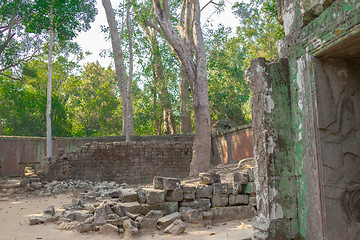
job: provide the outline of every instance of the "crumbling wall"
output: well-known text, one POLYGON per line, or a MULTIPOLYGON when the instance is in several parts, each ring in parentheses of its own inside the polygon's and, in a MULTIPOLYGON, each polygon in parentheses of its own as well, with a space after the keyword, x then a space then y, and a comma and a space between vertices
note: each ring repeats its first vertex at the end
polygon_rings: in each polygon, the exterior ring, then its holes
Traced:
POLYGON ((134 184, 151 182, 154 176, 179 177, 184 177, 188 176, 190 163, 192 158, 192 142, 114 142, 102 143, 95 142, 85 144, 80 148, 68 153, 61 152, 49 162, 49 169, 45 178, 52 179, 78 179, 100 181, 109 180, 119 182, 124 182, 134 184))

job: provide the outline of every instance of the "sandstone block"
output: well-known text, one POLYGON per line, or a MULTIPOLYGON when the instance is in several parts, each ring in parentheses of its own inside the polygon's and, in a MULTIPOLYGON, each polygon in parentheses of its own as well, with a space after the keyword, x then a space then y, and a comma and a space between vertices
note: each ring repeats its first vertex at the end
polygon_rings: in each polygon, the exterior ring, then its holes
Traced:
POLYGON ((163 217, 159 219, 158 218, 157 224, 157 228, 160 230, 162 230, 169 226, 172 223, 177 219, 181 219, 181 214, 179 212, 175 212, 175 213, 170 214, 163 217))
POLYGON ((230 183, 214 183, 213 186, 213 195, 220 194, 227 194, 227 195, 233 192, 232 191, 232 190, 229 184, 230 183))
POLYGON ((249 196, 247 195, 236 195, 230 194, 229 197, 229 204, 230 206, 241 205, 247 205, 249 202, 249 196))
POLYGON ((201 184, 197 186, 196 198, 210 198, 212 197, 213 187, 212 185, 207 185, 201 184))
POLYGON ((173 190, 179 188, 180 188, 181 184, 181 180, 176 178, 163 178, 163 189, 166 190, 173 190))
POLYGON ((177 189, 167 191, 166 197, 166 201, 171 202, 178 202, 182 201, 183 197, 183 190, 180 188, 175 188, 177 189))
POLYGON ((42 216, 30 216, 29 219, 29 224, 32 225, 40 224, 44 223, 44 217, 42 216))
POLYGON ((78 210, 73 212, 74 214, 74 220, 77 221, 81 222, 86 220, 88 218, 92 216, 87 210, 78 210))
POLYGON ((254 182, 255 180, 254 172, 254 168, 249 168, 247 172, 248 176, 249 176, 249 180, 250 182, 254 182))
POLYGON ((202 222, 203 219, 202 210, 198 209, 183 208, 182 207, 180 211, 182 219, 182 220, 187 222, 194 223, 198 224, 202 222))
POLYGON ((154 189, 159 189, 163 190, 164 188, 163 179, 164 179, 163 177, 155 176, 153 179, 153 185, 154 189))
POLYGON ((119 211, 121 211, 125 214, 124 210, 125 211, 126 211, 133 214, 140 214, 141 212, 141 205, 137 202, 128 202, 124 203, 119 203, 118 205, 119 211))
POLYGON ((186 200, 179 203, 180 208, 181 207, 190 208, 197 209, 199 205, 199 203, 195 200, 186 200))
POLYGON ((52 216, 56 215, 55 214, 55 210, 54 206, 51 206, 47 207, 47 208, 44 212, 44 214, 48 214, 52 216))
POLYGON ((202 184, 209 185, 216 183, 220 183, 221 182, 220 177, 220 175, 215 173, 200 173, 199 175, 200 179, 200 183, 202 184))
POLYGON ((256 212, 254 208, 254 207, 248 205, 246 206, 234 206, 224 207, 212 208, 211 210, 213 217, 212 219, 215 221, 226 221, 239 220, 251 218, 255 216, 256 212))
POLYGON ((244 191, 244 193, 252 195, 252 196, 256 196, 256 186, 254 182, 247 182, 249 183, 245 186, 244 191))
POLYGON ((154 204, 158 203, 165 202, 165 192, 164 190, 152 189, 144 189, 146 194, 146 203, 149 204, 154 204))
POLYGON ((118 233, 118 227, 114 225, 107 223, 105 224, 101 227, 99 232, 102 234, 107 235, 117 235, 118 233))
POLYGON ((222 194, 216 193, 218 194, 213 194, 212 198, 211 199, 211 203, 213 208, 216 207, 224 207, 228 205, 228 201, 229 199, 228 194, 222 194))
POLYGON ((186 194, 196 194, 196 186, 191 184, 187 184, 185 185, 181 185, 182 190, 183 188, 183 193, 186 194))
POLYGON ((239 172, 234 172, 233 175, 233 182, 243 185, 246 185, 248 183, 249 179, 249 175, 247 173, 239 172))
POLYGON ((195 193, 184 193, 183 196, 184 199, 191 200, 195 199, 195 193))
POLYGON ((257 204, 256 197, 254 196, 250 196, 249 199, 249 203, 251 206, 255 206, 256 208, 257 204))
POLYGON ((137 202, 139 201, 139 197, 137 191, 136 193, 135 189, 129 188, 131 189, 120 189, 119 192, 119 200, 122 202, 137 202))
POLYGON ((156 228, 157 224, 157 220, 162 217, 163 217, 163 214, 161 210, 151 210, 146 216, 142 217, 139 218, 138 221, 140 225, 141 228, 156 228))
POLYGON ((206 211, 210 210, 211 206, 211 200, 207 198, 197 198, 196 200, 198 203, 198 208, 204 211, 206 211))
POLYGON ((186 229, 186 225, 179 219, 177 219, 165 229, 164 232, 167 233, 174 235, 178 235, 183 233, 186 229))
POLYGON ((81 233, 93 231, 94 229, 94 225, 92 224, 87 223, 83 222, 82 222, 78 224, 77 227, 77 231, 81 233))

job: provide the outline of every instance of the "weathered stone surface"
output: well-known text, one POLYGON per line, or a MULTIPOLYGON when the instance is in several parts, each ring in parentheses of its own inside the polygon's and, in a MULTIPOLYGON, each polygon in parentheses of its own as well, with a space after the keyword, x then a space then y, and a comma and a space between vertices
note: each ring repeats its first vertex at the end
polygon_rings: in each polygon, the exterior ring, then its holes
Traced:
POLYGON ((180 220, 182 219, 177 219, 165 229, 164 232, 167 233, 174 235, 178 235, 183 233, 186 229, 186 225, 180 220))
POLYGON ((151 210, 146 216, 142 217, 140 217, 138 222, 139 222, 141 228, 150 228, 155 229, 157 225, 157 220, 162 217, 163 217, 163 214, 161 210, 151 210))
POLYGON ((215 173, 200 173, 199 175, 200 179, 200 183, 202 184, 209 185, 216 183, 220 183, 221 182, 220 177, 220 175, 215 173))
POLYGON ((52 216, 56 215, 55 214, 55 210, 54 206, 51 206, 47 207, 47 208, 44 212, 44 214, 48 214, 52 216))
POLYGON ((187 201, 183 201, 179 203, 179 206, 182 207, 197 209, 199 205, 199 203, 195 200, 185 200, 187 201))
POLYGON ((71 221, 74 221, 75 216, 74 212, 69 211, 65 211, 63 214, 63 216, 67 219, 71 221))
POLYGON ((211 204, 213 208, 216 207, 224 207, 228 205, 229 197, 229 195, 227 194, 214 194, 211 199, 211 204))
POLYGON ((233 195, 237 195, 241 193, 243 188, 242 185, 234 182, 231 183, 232 193, 233 195))
POLYGON ((177 178, 164 178, 163 181, 163 189, 166 190, 174 190, 178 188, 180 188, 181 184, 181 180, 177 178))
POLYGON ((244 189, 244 193, 249 194, 253 196, 257 195, 256 194, 256 186, 254 182, 248 182, 248 183, 244 189))
POLYGON ((82 222, 78 224, 76 228, 78 232, 82 233, 87 232, 93 231, 94 229, 94 225, 92 224, 87 223, 83 222, 82 222))
POLYGON ((153 185, 154 189, 158 189, 163 190, 164 188, 163 177, 155 176, 153 179, 153 185))
POLYGON ((186 185, 181 185, 182 190, 183 188, 183 193, 186 194, 196 194, 196 186, 192 184, 184 184, 186 185))
POLYGON ((136 192, 138 193, 139 203, 143 204, 146 203, 146 194, 144 190, 142 189, 137 189, 136 192))
POLYGON ((105 224, 101 227, 99 232, 102 234, 107 235, 117 235, 118 233, 118 227, 108 223, 105 224))
POLYGON ((196 197, 197 198, 211 198, 212 196, 213 190, 213 186, 211 185, 207 185, 201 184, 197 186, 196 197))
POLYGON ((119 189, 119 200, 122 202, 139 202, 140 199, 139 198, 138 193, 134 190, 136 189, 119 189))
POLYGON ((202 223, 203 217, 202 212, 203 211, 199 209, 181 208, 180 211, 181 216, 182 220, 187 222, 199 224, 200 223, 202 223))
POLYGON ((51 223, 55 223, 57 220, 58 222, 58 220, 60 216, 60 214, 56 214, 52 216, 49 214, 44 214, 44 223, 46 224, 51 223))
POLYGON ((151 205, 150 205, 149 209, 152 210, 161 210, 165 216, 166 215, 167 215, 178 211, 179 205, 179 203, 177 202, 162 202, 164 203, 159 203, 151 205))
POLYGON ((254 207, 250 206, 231 206, 227 207, 222 207, 212 208, 211 211, 213 216, 213 220, 216 221, 228 221, 246 219, 254 217, 256 212, 255 211, 254 207))
POLYGON ((125 238, 133 238, 138 236, 138 229, 136 223, 131 220, 125 220, 123 224, 125 238))
POLYGON ((45 222, 43 221, 45 221, 43 216, 30 216, 29 219, 29 224, 32 225, 41 224, 45 222))
POLYGON ((249 196, 249 205, 257 207, 255 206, 257 206, 257 202, 256 197, 252 196, 249 196))
MULTIPOLYGON (((119 203, 118 205, 119 211, 126 211, 133 214, 140 214, 141 212, 141 208, 142 208, 140 204, 137 202, 128 202, 124 203, 119 203)), ((124 214, 126 213, 124 212, 123 212, 124 214)))
POLYGON ((184 193, 183 196, 183 198, 187 200, 191 200, 195 199, 195 193, 184 193))
POLYGON ((99 225, 105 224, 107 219, 108 219, 108 214, 113 213, 110 207, 107 203, 108 202, 102 202, 98 208, 97 207, 94 213, 94 224, 99 225))
POLYGON ((74 214, 74 220, 77 221, 81 222, 86 220, 88 218, 92 216, 87 210, 77 210, 73 212, 74 214))
POLYGON ((237 183, 241 185, 246 185, 248 183, 249 179, 249 175, 247 173, 239 172, 234 172, 233 175, 233 182, 236 183, 237 183))
POLYGON ((236 195, 230 194, 229 197, 229 204, 230 206, 241 205, 247 205, 249 202, 249 196, 247 195, 236 195))
POLYGON ((63 230, 71 230, 76 229, 78 224, 80 223, 77 222, 63 222, 57 226, 56 225, 56 229, 63 230))
POLYGON ((183 190, 180 188, 175 188, 177 189, 167 191, 166 196, 166 201, 171 202, 178 202, 182 201, 183 197, 183 190))
POLYGON ((169 226, 172 223, 177 219, 181 219, 181 214, 179 212, 175 212, 175 213, 170 214, 158 219, 157 224, 157 228, 160 230, 162 230, 169 226))
POLYGON ((229 184, 230 183, 214 183, 213 186, 213 195, 218 194, 228 194, 232 193, 232 190, 229 184))
POLYGON ((247 172, 248 176, 249 176, 249 180, 250 182, 254 182, 255 180, 254 172, 254 168, 249 168, 247 172))
POLYGON ((211 200, 207 198, 197 198, 196 200, 198 203, 198 208, 204 211, 206 211, 210 210, 211 206, 211 200))
POLYGON ((154 204, 158 203, 165 202, 165 192, 164 190, 152 189, 144 189, 146 194, 146 203, 149 204, 154 204))

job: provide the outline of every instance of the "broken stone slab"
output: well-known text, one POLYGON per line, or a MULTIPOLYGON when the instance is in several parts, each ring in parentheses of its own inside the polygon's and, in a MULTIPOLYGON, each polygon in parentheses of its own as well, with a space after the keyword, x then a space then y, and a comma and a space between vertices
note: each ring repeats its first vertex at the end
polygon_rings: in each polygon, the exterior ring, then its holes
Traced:
POLYGON ((75 216, 74 212, 68 211, 64 211, 63 214, 63 216, 67 219, 71 221, 74 221, 75 217, 75 216))
POLYGON ((166 190, 174 190, 181 187, 181 180, 177 178, 163 178, 163 189, 166 190))
POLYGON ((236 206, 222 207, 212 208, 211 210, 213 218, 213 221, 218 221, 218 222, 222 221, 226 221, 239 220, 252 218, 255 216, 256 212, 254 208, 254 207, 248 205, 246 206, 236 206))
POLYGON ((55 214, 55 210, 54 206, 49 206, 49 208, 48 206, 44 212, 44 214, 48 214, 52 216, 56 215, 55 214))
POLYGON ((232 193, 232 192, 231 185, 230 187, 229 183, 214 183, 213 186, 213 195, 220 194, 225 194, 230 195, 228 194, 232 193))
POLYGON ((211 200, 207 198, 197 198, 196 200, 198 203, 198 208, 204 211, 206 211, 210 210, 211 206, 211 200))
POLYGON ((98 206, 94 212, 94 224, 96 225, 100 225, 105 224, 107 219, 108 219, 108 215, 113 213, 109 204, 105 201, 98 206))
POLYGON ((236 195, 230 194, 229 197, 229 204, 230 206, 241 205, 247 205, 249 202, 249 196, 244 194, 242 195, 236 195))
POLYGON ((199 173, 200 182, 201 184, 210 185, 215 183, 219 183, 221 182, 220 177, 220 175, 213 172, 209 173, 199 173))
POLYGON ((76 228, 78 232, 82 233, 89 232, 94 230, 94 225, 92 224, 87 223, 83 222, 82 222, 78 224, 76 228))
POLYGON ((247 182, 249 183, 245 186, 244 191, 244 193, 254 196, 256 196, 256 186, 254 182, 247 182))
POLYGON ((181 208, 180 208, 179 212, 180 212, 182 220, 188 222, 197 224, 202 223, 203 219, 202 210, 200 209, 181 208))
POLYGON ((160 202, 165 202, 165 192, 164 190, 154 189, 144 189, 144 190, 146 194, 146 203, 152 205, 150 204, 162 203, 160 202))
POLYGON ((118 214, 119 216, 124 215, 125 215, 125 211, 126 211, 133 214, 141 214, 141 208, 142 208, 140 203, 136 202, 128 202, 124 203, 120 203, 117 205, 119 214, 118 214), (121 212, 123 213, 120 213, 121 212))
POLYGON ((222 194, 216 193, 218 194, 214 194, 211 199, 211 204, 213 208, 216 207, 224 207, 228 205, 229 197, 229 195, 227 194, 222 194))
POLYGON ((118 235, 118 227, 109 223, 107 223, 102 226, 101 227, 99 232, 102 234, 107 235, 118 235))
POLYGON ((172 223, 177 219, 181 219, 181 214, 179 212, 175 212, 171 214, 170 214, 158 219, 157 224, 157 228, 160 230, 162 230, 169 226, 172 223))
POLYGON ((122 202, 139 202, 140 199, 139 198, 138 194, 135 189, 129 188, 131 189, 120 189, 119 192, 119 200, 122 202))
POLYGON ((163 215, 167 215, 178 211, 179 207, 179 203, 177 202, 162 202, 164 203, 159 203, 151 205, 147 204, 142 204, 141 207, 141 214, 144 215, 145 215, 152 210, 161 210, 163 213, 163 215))
POLYGON ((177 189, 167 191, 166 195, 165 200, 169 202, 178 202, 182 201, 183 197, 183 190, 180 188, 175 188, 177 189))
POLYGON ((77 221, 81 222, 86 220, 88 218, 92 216, 92 214, 91 214, 86 210, 77 210, 73 212, 74 214, 74 220, 77 221))
POLYGON ((137 189, 136 191, 138 195, 139 201, 139 203, 143 204, 146 203, 146 194, 144 190, 142 189, 137 189))
POLYGON ((52 216, 49 214, 44 214, 44 223, 46 224, 50 223, 54 223, 57 222, 60 216, 60 214, 56 214, 52 216))
POLYGON ((247 173, 239 172, 234 172, 233 175, 233 182, 236 183, 240 184, 241 185, 246 185, 249 181, 249 175, 247 173))
POLYGON ((30 216, 29 219, 29 224, 32 225, 41 224, 45 222, 45 220, 43 216, 30 216))
POLYGON ((138 236, 138 229, 135 223, 131 220, 128 219, 124 221, 123 225, 125 238, 133 238, 138 236))
POLYGON ((164 188, 163 177, 155 176, 153 179, 153 185, 154 189, 158 189, 163 190, 164 188))
POLYGON ((138 221, 141 228, 156 228, 157 224, 157 220, 162 217, 163 217, 163 214, 161 210, 151 210, 148 214, 143 217, 140 217, 136 220, 138 221))
POLYGON ((207 185, 201 184, 197 186, 196 194, 196 198, 211 198, 212 196, 213 190, 213 186, 211 185, 207 185))
POLYGON ((182 220, 181 219, 177 219, 165 229, 164 232, 167 233, 174 235, 179 235, 186 231, 186 226, 182 220))

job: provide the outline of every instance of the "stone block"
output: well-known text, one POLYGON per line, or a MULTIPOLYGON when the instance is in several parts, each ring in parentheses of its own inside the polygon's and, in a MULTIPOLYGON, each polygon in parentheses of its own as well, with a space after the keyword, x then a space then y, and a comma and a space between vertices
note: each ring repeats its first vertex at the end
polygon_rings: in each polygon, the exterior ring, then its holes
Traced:
POLYGON ((185 185, 181 185, 182 190, 183 188, 183 193, 186 194, 196 194, 196 186, 191 184, 187 184, 185 185))
POLYGON ((250 182, 254 182, 255 180, 254 172, 254 168, 249 168, 247 172, 248 176, 249 176, 249 180, 250 182))
POLYGON ((257 205, 257 201, 255 196, 249 196, 249 205, 256 207, 257 205))
POLYGON ((213 186, 213 195, 220 194, 225 194, 230 195, 228 194, 232 193, 232 192, 231 185, 230 187, 229 183, 214 183, 213 186))
POLYGON ((166 190, 174 190, 181 187, 181 180, 176 178, 163 178, 163 189, 166 190))
POLYGON ((229 195, 227 194, 222 194, 216 193, 218 194, 213 194, 212 198, 211 199, 211 204, 213 208, 216 207, 224 207, 228 205, 229 197, 229 195))
POLYGON ((141 207, 140 214, 145 215, 151 211, 152 210, 161 210, 165 216, 166 215, 176 212, 177 212, 179 207, 178 202, 163 202, 161 203, 157 203, 152 205, 146 204, 141 204, 141 207))
POLYGON ((210 185, 215 183, 219 183, 221 182, 220 177, 220 175, 215 173, 201 173, 199 174, 200 182, 201 184, 210 185))
POLYGON ((78 232, 82 233, 87 232, 93 231, 94 229, 94 225, 92 224, 87 223, 83 222, 82 222, 78 224, 76 228, 78 232))
POLYGON ((150 204, 162 203, 160 202, 165 202, 165 192, 164 190, 154 189, 143 189, 145 190, 146 198, 146 203, 152 205, 150 204))
POLYGON ((178 235, 183 233, 186 229, 186 225, 184 224, 182 220, 178 219, 177 219, 165 229, 164 232, 167 233, 174 235, 178 235))
POLYGON ((248 205, 246 206, 236 206, 222 207, 212 208, 211 211, 213 216, 213 220, 216 221, 225 221, 240 220, 252 218, 255 216, 256 212, 254 208, 254 207, 248 205))
POLYGON ((181 208, 180 212, 182 220, 188 222, 197 224, 202 223, 203 219, 202 210, 198 209, 185 208, 181 208))
POLYGON ((234 172, 233 175, 233 182, 236 183, 240 184, 241 185, 246 185, 249 181, 249 175, 247 173, 239 172, 234 172))
POLYGON ((125 238, 136 238, 138 235, 138 229, 134 222, 132 220, 128 219, 124 221, 123 225, 125 238))
POLYGON ((243 195, 238 195, 230 194, 229 197, 229 204, 230 206, 241 205, 247 205, 249 202, 249 196, 245 194, 243 195))
POLYGON ((51 206, 47 207, 47 208, 44 212, 44 214, 48 214, 52 216, 56 215, 55 214, 55 210, 54 206, 51 206))
POLYGON ((110 235, 118 235, 118 227, 114 225, 107 223, 105 224, 101 227, 99 232, 101 233, 99 234, 110 235))
POLYGON ((195 193, 184 193, 183 196, 183 198, 187 200, 191 200, 195 199, 195 193))
POLYGON ((76 210, 78 211, 74 211, 74 220, 80 222, 84 221, 88 218, 92 216, 92 214, 91 214, 86 210, 76 210))
POLYGON ((204 211, 206 211, 210 210, 211 206, 211 200, 207 198, 197 198, 196 200, 198 203, 198 208, 204 211))
POLYGON ((45 222, 43 221, 45 221, 43 216, 30 216, 29 219, 29 224, 32 225, 41 224, 45 222))
POLYGON ((213 190, 213 186, 211 185, 207 185, 201 184, 197 186, 196 198, 211 198, 212 196, 213 190))
POLYGON ((151 210, 150 212, 143 217, 138 218, 138 221, 141 228, 150 228, 155 229, 157 225, 157 220, 162 217, 163 217, 163 214, 161 210, 151 210))
POLYGON ((163 177, 155 176, 153 179, 153 185, 154 189, 158 189, 163 190, 164 188, 163 179, 164 179, 163 177))
POLYGON ((171 202, 178 202, 182 201, 183 197, 183 190, 180 188, 175 188, 177 189, 167 191, 166 197, 166 201, 171 202))
POLYGON ((240 184, 233 182, 232 182, 230 186, 231 186, 232 190, 232 194, 237 195, 241 193, 243 189, 243 186, 240 184))
POLYGON ((134 190, 136 189, 129 188, 131 189, 119 189, 119 200, 122 202, 139 202, 139 198, 138 193, 134 190))
POLYGON ((197 201, 195 200, 185 200, 179 203, 180 208, 181 207, 190 208, 197 209, 199 205, 197 201))
POLYGON ((157 228, 160 230, 162 230, 169 226, 172 223, 177 219, 181 219, 181 214, 179 212, 175 212, 175 213, 170 214, 158 219, 157 224, 157 228))
POLYGON ((124 203, 119 203, 118 206, 122 211, 124 210, 133 214, 140 214, 141 212, 141 205, 137 202, 128 202, 124 203))

